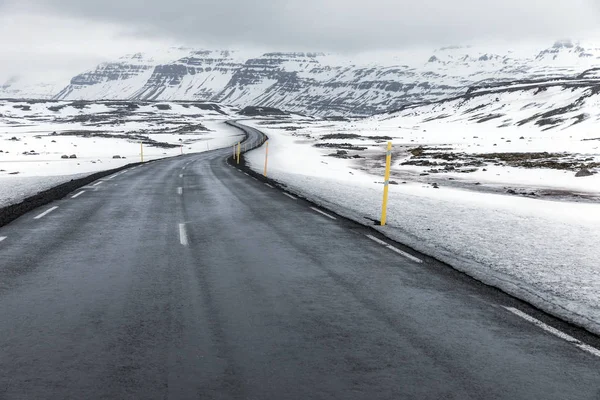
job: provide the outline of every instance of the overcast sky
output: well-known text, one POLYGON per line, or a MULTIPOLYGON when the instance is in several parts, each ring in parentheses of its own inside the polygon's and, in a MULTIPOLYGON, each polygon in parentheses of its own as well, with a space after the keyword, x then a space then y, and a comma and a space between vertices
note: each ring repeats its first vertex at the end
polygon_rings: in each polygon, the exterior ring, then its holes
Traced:
POLYGON ((49 74, 68 74, 93 67, 97 62, 135 51, 178 44, 212 48, 251 48, 282 50, 314 50, 351 53, 379 49, 402 49, 408 47, 435 47, 451 44, 466 44, 485 41, 551 41, 562 38, 584 39, 597 33, 600 10, 597 0, 304 0, 0 0, 0 82, 10 74, 24 74, 43 69, 49 74))

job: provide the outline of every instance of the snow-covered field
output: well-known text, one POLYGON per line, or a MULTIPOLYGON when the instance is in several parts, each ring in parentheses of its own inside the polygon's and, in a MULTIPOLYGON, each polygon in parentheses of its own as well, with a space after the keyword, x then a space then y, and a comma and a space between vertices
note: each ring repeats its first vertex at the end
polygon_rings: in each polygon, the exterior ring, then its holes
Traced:
POLYGON ((94 103, 62 101, 58 102, 5 101, 0 101, 0 206, 12 204, 38 192, 74 178, 140 161, 143 146, 144 161, 180 155, 181 153, 200 152, 231 145, 239 140, 240 132, 223 123, 236 113, 233 109, 208 103, 149 103, 103 102, 94 103))
MULTIPOLYGON (((585 177, 574 177, 585 165, 592 173, 597 172, 600 155, 597 141, 585 140, 600 136, 594 131, 595 117, 569 128, 570 123, 544 132, 543 126, 510 124, 498 129, 499 120, 479 123, 453 108, 444 119, 433 118, 442 106, 426 106, 360 121, 324 121, 294 116, 287 120, 254 120, 246 123, 265 132, 269 137, 269 176, 286 184, 292 190, 359 222, 370 224, 380 219, 385 150, 387 140, 394 142, 392 184, 390 190, 388 225, 379 229, 390 237, 437 258, 468 274, 526 300, 550 312, 600 333, 600 203, 600 182, 598 174, 585 177), (531 158, 534 152, 558 153, 539 159, 531 158), (440 165, 412 165, 411 161, 436 162, 440 165), (493 151, 499 158, 485 158, 493 151), (461 157, 448 157, 443 154, 457 154, 461 157)), ((257 149, 246 155, 252 168, 262 172, 265 149, 257 149)), ((513 98, 502 103, 510 114, 509 107, 521 107, 517 99, 513 98)), ((465 110, 478 105, 466 104, 465 110)), ((529 103, 526 93, 521 100, 529 103)))
POLYGON ((502 92, 407 108, 397 113, 379 115, 367 119, 344 122, 296 118, 296 122, 276 121, 263 121, 259 123, 262 128, 277 127, 295 137, 298 143, 304 143, 322 149, 321 154, 336 158, 346 159, 353 169, 381 174, 384 159, 380 150, 381 145, 390 140, 394 142, 394 160, 392 168, 392 180, 399 182, 417 182, 433 186, 459 188, 471 191, 519 195, 539 198, 593 201, 600 199, 600 149, 600 134, 596 128, 600 117, 600 95, 590 95, 591 89, 586 87, 574 89, 557 86, 542 90, 536 89, 502 92), (583 177, 574 176, 583 169, 588 169, 592 175, 583 177))

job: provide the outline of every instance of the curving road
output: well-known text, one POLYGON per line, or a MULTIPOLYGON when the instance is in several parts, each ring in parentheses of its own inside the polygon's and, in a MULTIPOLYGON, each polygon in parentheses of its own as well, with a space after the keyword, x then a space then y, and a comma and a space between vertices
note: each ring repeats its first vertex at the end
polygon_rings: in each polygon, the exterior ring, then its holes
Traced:
MULTIPOLYGON (((600 357, 586 343, 597 345, 595 338, 541 314, 515 300, 417 254, 385 246, 369 230, 288 195, 225 164, 230 148, 150 163, 101 180, 60 201, 29 214, 0 229, 0 399, 567 399, 600 399, 600 357)), ((250 140, 258 140, 258 134, 250 129, 250 140)))

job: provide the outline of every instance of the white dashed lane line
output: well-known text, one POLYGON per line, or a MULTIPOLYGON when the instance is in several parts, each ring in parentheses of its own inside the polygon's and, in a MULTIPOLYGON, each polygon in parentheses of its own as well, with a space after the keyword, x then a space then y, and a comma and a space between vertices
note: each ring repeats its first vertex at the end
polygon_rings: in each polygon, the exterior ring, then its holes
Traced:
POLYGON ((312 210, 320 214, 333 220, 336 220, 337 218, 318 209, 313 207, 310 207, 312 210))
POLYGON ((382 240, 379 239, 371 235, 366 235, 368 238, 374 241, 403 256, 417 263, 422 263, 424 262, 420 259, 391 245, 382 240))
POLYGON ((297 198, 287 193, 283 192, 283 196, 284 195, 294 200, 297 200, 297 198))
POLYGON ((179 178, 183 178, 183 174, 181 174, 180 173, 179 178))
POLYGON ((535 325, 549 333, 574 345, 582 350, 587 352, 597 357, 600 357, 600 350, 596 349, 596 348, 586 344, 575 338, 557 329, 552 327, 537 319, 517 309, 510 307, 503 306, 506 310, 535 325))
POLYGON ((0 236, 0 242, 1 242, 7 239, 8 238, 4 236, 0 236))
POLYGON ((80 196, 86 192, 84 191, 82 191, 70 197, 73 199, 74 199, 80 196))
POLYGON ((186 227, 184 223, 180 223, 179 226, 179 231, 180 241, 181 245, 186 246, 189 244, 186 229, 186 227))
POLYGON ((182 195, 183 193, 183 189, 182 187, 178 187, 177 191, 179 195, 182 195))
POLYGON ((97 186, 103 183, 101 180, 100 182, 98 182, 92 185, 93 186, 97 186))
POLYGON ((33 218, 36 219, 40 219, 57 209, 60 208, 57 206, 55 206, 51 208, 40 214, 33 218))
POLYGON ((269 187, 274 189, 274 186, 271 185, 267 183, 264 184, 269 187))

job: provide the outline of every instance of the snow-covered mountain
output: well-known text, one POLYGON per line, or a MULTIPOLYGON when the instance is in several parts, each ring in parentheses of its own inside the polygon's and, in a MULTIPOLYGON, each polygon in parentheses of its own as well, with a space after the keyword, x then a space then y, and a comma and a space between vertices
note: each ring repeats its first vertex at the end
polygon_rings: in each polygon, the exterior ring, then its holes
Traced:
POLYGON ((465 94, 474 86, 480 87, 515 82, 545 79, 573 78, 600 65, 600 45, 560 41, 547 48, 521 46, 517 48, 465 47, 445 47, 432 52, 408 51, 397 53, 371 53, 351 57, 317 53, 279 53, 251 54, 233 51, 213 51, 176 48, 149 54, 134 54, 115 61, 99 65, 96 69, 76 76, 60 90, 49 92, 49 87, 33 86, 22 87, 10 81, 0 87, 0 97, 38 97, 65 100, 125 99, 138 100, 191 100, 218 101, 242 107, 252 105, 275 107, 296 112, 319 115, 369 115, 399 108, 407 104, 427 102, 465 94))
POLYGON ((4 82, 0 84, 0 97, 10 99, 20 99, 24 98, 31 99, 51 99, 63 88, 68 84, 68 80, 60 79, 41 80, 38 78, 29 76, 27 77, 23 77, 11 76, 4 82))
POLYGON ((476 124, 482 130, 497 128, 520 131, 531 130, 535 132, 554 130, 561 131, 575 126, 596 138, 595 127, 600 119, 600 78, 596 77, 600 70, 592 69, 576 77, 555 79, 533 80, 471 87, 467 94, 438 101, 404 106, 392 113, 380 114, 370 118, 376 121, 387 121, 393 125, 400 123, 427 126, 433 124, 441 124, 448 129, 449 125, 476 124))

